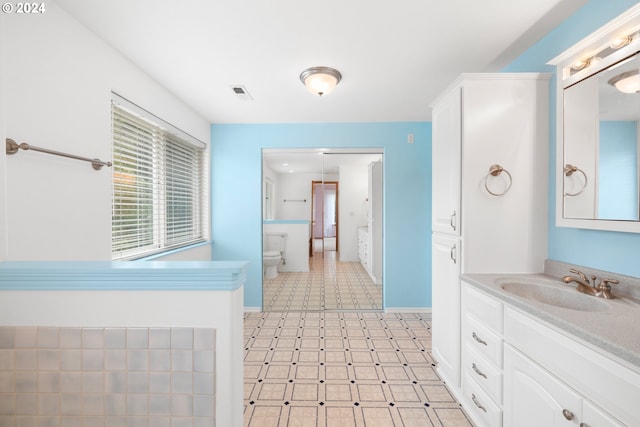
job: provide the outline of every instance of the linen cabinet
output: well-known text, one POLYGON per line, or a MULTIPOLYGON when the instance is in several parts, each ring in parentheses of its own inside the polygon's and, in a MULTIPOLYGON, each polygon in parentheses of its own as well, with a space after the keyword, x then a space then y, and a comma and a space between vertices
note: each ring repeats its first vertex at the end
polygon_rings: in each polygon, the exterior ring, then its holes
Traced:
POLYGON ((457 397, 461 397, 461 330, 460 273, 533 273, 542 271, 547 252, 548 110, 549 75, 536 73, 462 74, 433 104, 432 187, 432 229, 433 233, 432 270, 433 352, 439 374, 457 397))

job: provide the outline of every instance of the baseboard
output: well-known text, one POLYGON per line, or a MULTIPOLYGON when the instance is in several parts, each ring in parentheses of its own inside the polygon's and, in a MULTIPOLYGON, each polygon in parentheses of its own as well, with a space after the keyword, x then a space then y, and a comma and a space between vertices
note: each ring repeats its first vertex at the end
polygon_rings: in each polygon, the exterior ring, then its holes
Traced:
POLYGON ((385 313, 422 313, 429 314, 433 313, 431 308, 417 307, 411 308, 401 307, 386 307, 384 310, 385 313))
MULTIPOLYGON (((421 307, 417 308, 395 307, 388 307, 384 309, 384 313, 417 313, 432 314, 432 308, 425 308, 421 307)), ((258 312, 262 312, 262 307, 244 307, 244 313, 258 312)), ((353 309, 348 311, 354 311, 353 309)))

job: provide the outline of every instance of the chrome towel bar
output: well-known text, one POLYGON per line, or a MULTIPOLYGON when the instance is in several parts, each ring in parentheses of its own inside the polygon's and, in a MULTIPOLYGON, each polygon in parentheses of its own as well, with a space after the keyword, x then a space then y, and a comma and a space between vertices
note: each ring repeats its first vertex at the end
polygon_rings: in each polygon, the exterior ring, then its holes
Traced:
POLYGON ((104 162, 98 159, 92 159, 84 157, 52 150, 34 146, 26 143, 21 143, 19 144, 14 140, 10 138, 6 138, 6 154, 16 154, 20 149, 25 150, 31 150, 73 159, 90 162, 94 170, 100 170, 104 166, 112 167, 112 162, 104 162))

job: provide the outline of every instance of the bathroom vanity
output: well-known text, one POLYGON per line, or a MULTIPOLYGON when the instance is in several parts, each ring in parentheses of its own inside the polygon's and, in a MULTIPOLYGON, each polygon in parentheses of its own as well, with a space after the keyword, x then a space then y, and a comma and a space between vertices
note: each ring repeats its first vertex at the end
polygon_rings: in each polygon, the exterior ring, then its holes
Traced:
POLYGON ((462 276, 462 385, 459 399, 478 426, 560 426, 603 427, 640 425, 640 327, 637 323, 640 313, 640 301, 626 294, 617 299, 608 300, 579 293, 572 284, 565 284, 557 277, 543 274, 531 275, 470 274, 462 276))

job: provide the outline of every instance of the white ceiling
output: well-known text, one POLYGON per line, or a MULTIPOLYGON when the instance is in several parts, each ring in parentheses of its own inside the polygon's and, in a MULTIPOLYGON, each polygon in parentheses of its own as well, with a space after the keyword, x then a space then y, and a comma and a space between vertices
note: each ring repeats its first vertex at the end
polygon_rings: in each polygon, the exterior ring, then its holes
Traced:
POLYGON ((263 160, 266 166, 275 172, 281 174, 292 173, 339 174, 339 166, 346 165, 356 166, 354 165, 366 166, 372 162, 382 160, 382 149, 328 149, 324 148, 312 149, 263 149, 263 160))
POLYGON ((497 72, 587 2, 582 0, 329 0, 311 2, 298 0, 56 0, 59 5, 212 123, 375 122, 430 120, 430 102, 462 72, 497 72), (310 66, 332 66, 342 73, 343 79, 334 92, 321 98, 311 95, 299 80, 299 74, 310 66), (244 85, 253 98, 252 102, 238 99, 230 87, 234 85, 244 85))

